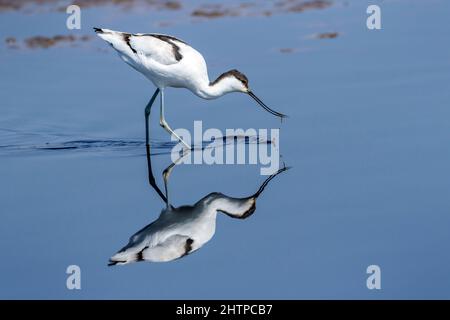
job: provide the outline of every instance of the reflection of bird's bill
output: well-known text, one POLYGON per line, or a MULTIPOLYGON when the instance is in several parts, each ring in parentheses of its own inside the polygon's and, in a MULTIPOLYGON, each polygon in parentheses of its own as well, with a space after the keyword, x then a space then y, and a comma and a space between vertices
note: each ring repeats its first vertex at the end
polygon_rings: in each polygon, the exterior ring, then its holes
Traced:
POLYGON ((259 99, 252 91, 248 91, 248 94, 263 108, 268 112, 272 114, 281 118, 286 118, 287 116, 274 110, 270 108, 259 99))
POLYGON ((269 182, 279 174, 283 172, 284 171, 288 170, 292 167, 286 167, 284 164, 283 167, 279 169, 274 173, 267 178, 262 184, 256 193, 250 197, 252 197, 257 198, 263 191, 269 182))

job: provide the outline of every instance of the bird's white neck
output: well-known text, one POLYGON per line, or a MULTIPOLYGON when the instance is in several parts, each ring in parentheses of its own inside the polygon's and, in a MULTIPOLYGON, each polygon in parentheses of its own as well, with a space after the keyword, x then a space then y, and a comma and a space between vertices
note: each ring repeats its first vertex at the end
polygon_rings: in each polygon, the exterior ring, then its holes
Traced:
POLYGON ((202 81, 201 85, 196 88, 194 92, 198 96, 205 99, 214 99, 222 96, 228 93, 235 92, 236 90, 227 79, 222 79, 218 81, 210 82, 208 81, 210 80, 202 81))
POLYGON ((200 203, 202 208, 207 208, 210 210, 205 210, 205 213, 207 213, 215 218, 217 211, 219 211, 231 216, 239 217, 243 214, 251 209, 255 202, 256 198, 257 197, 233 198, 217 192, 213 192, 202 199, 196 204, 199 205, 200 203))

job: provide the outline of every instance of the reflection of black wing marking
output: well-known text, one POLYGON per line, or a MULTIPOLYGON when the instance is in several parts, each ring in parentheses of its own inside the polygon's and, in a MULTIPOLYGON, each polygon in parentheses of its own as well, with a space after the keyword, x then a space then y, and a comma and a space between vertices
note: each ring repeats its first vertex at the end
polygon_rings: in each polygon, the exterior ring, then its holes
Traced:
POLYGON ((182 257, 193 251, 193 246, 194 240, 188 236, 176 234, 169 237, 165 240, 153 246, 146 245, 141 251, 136 247, 142 246, 142 242, 136 240, 132 237, 129 244, 124 248, 112 257, 110 259, 109 266, 141 261, 160 262, 168 262, 182 257))
POLYGON ((180 258, 188 254, 192 251, 192 245, 194 240, 187 236, 181 235, 173 235, 164 241, 153 247, 148 247, 143 250, 140 255, 141 261, 144 260, 154 262, 165 262, 180 258))

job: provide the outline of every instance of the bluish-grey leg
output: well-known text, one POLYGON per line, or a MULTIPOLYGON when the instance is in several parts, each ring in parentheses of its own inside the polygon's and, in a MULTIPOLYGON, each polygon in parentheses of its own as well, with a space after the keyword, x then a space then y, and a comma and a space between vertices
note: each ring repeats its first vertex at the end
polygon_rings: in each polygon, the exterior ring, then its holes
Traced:
POLYGON ((152 105, 160 91, 160 90, 161 89, 157 88, 147 105, 145 109, 145 119, 146 137, 146 145, 149 145, 149 118, 151 110, 152 105))
POLYGON ((188 149, 190 150, 191 148, 188 144, 179 137, 170 127, 166 121, 164 115, 164 92, 165 91, 161 90, 161 95, 160 100, 161 98, 160 107, 160 125, 168 132, 172 135, 188 149))

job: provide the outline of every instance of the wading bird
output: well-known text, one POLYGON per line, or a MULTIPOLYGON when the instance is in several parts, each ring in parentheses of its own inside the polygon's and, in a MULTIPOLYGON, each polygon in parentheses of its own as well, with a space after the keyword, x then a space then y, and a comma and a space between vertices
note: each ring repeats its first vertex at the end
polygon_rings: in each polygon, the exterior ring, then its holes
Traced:
POLYGON ((183 144, 187 149, 192 148, 176 134, 165 120, 164 113, 164 91, 165 87, 185 88, 204 99, 214 99, 232 92, 239 92, 248 94, 263 108, 270 113, 281 118, 287 117, 284 114, 274 111, 262 102, 249 88, 247 76, 235 69, 222 73, 217 79, 211 82, 208 75, 206 62, 201 54, 185 42, 172 36, 159 34, 134 34, 98 28, 94 28, 95 32, 115 49, 123 60, 150 80, 157 88, 155 92, 147 105, 145 112, 146 132, 146 141, 148 145, 148 127, 149 109, 160 92, 160 125, 183 144))
POLYGON ((154 221, 136 233, 129 239, 129 243, 109 259, 109 266, 126 264, 140 261, 159 262, 168 262, 183 257, 200 248, 212 238, 215 232, 217 212, 221 212, 233 218, 245 219, 254 213, 257 199, 271 180, 280 173, 288 169, 288 167, 283 167, 265 180, 254 195, 241 198, 230 197, 221 193, 213 192, 205 196, 193 205, 186 205, 175 208, 169 203, 168 186, 168 179, 173 168, 189 151, 163 171, 165 194, 160 190, 155 181, 152 171, 150 151, 151 146, 147 145, 147 158, 149 181, 151 185, 167 206, 162 210, 159 217, 154 221))

